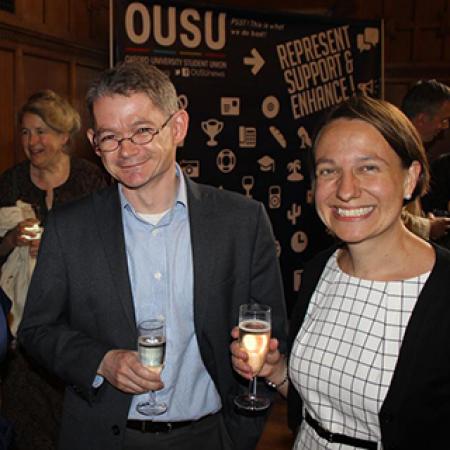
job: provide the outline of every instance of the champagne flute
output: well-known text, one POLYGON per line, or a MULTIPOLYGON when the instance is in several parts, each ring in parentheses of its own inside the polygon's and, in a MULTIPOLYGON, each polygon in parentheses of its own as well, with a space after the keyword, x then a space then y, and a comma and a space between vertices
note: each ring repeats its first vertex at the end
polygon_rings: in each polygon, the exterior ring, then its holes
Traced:
MULTIPOLYGON (((166 341, 164 320, 158 319, 152 319, 141 322, 138 326, 138 351, 141 362, 144 365, 150 370, 161 374, 164 364, 166 341)), ((167 409, 167 405, 163 402, 157 402, 155 391, 150 390, 148 400, 137 404, 136 409, 140 414, 150 416, 163 414, 167 409)))
POLYGON ((42 221, 39 213, 40 211, 40 206, 36 204, 32 204, 31 208, 34 214, 34 218, 32 214, 28 215, 28 213, 26 218, 29 224, 28 226, 22 229, 26 232, 20 237, 29 241, 40 240, 42 235, 43 229, 41 225, 42 221), (27 234, 31 232, 33 234, 27 234))
POLYGON ((250 411, 260 411, 266 409, 270 406, 270 400, 266 397, 257 395, 257 375, 263 367, 269 348, 269 344, 271 333, 271 310, 269 306, 255 303, 250 304, 244 304, 240 306, 239 315, 239 345, 248 353, 248 363, 252 369, 253 376, 249 383, 248 393, 235 397, 234 401, 235 405, 242 409, 250 411))

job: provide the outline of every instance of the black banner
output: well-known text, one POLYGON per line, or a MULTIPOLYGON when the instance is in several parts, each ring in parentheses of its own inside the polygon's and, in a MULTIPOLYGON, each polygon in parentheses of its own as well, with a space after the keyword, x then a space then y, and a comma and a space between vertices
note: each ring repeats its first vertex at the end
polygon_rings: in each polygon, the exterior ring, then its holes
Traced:
POLYGON ((308 171, 308 162, 312 136, 319 120, 326 110, 358 92, 380 97, 382 85, 382 30, 380 21, 348 21, 293 14, 272 14, 208 7, 191 6, 181 2, 128 1, 116 0, 113 17, 114 61, 139 60, 156 65, 170 76, 178 91, 180 104, 188 111, 191 119, 188 137, 178 152, 178 160, 185 173, 197 181, 236 191, 264 202, 274 227, 289 309, 295 299, 300 284, 303 263, 332 242, 314 211, 308 171))

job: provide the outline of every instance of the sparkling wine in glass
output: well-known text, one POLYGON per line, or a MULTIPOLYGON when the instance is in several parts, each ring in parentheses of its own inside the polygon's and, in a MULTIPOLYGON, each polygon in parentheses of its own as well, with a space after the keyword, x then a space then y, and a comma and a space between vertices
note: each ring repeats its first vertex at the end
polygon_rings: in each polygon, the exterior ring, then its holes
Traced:
POLYGON ((255 303, 241 305, 239 312, 239 344, 248 353, 248 363, 252 369, 253 377, 250 381, 249 386, 248 393, 235 397, 234 402, 239 408, 251 411, 260 411, 270 407, 270 400, 266 397, 257 394, 257 376, 264 364, 269 348, 269 344, 271 333, 271 310, 269 306, 255 303))
MULTIPOLYGON (((164 320, 158 319, 152 319, 141 322, 138 326, 138 352, 141 363, 151 370, 158 373, 162 371, 164 365, 166 341, 164 320)), ((167 405, 163 402, 157 402, 155 391, 150 390, 148 400, 137 404, 136 408, 138 412, 144 415, 151 416, 163 414, 167 409, 167 405)))

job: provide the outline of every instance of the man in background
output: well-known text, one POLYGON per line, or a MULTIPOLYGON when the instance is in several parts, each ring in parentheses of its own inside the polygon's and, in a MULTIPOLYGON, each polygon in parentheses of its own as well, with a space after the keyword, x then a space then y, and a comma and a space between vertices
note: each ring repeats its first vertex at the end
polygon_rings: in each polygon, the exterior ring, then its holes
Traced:
MULTIPOLYGON (((403 100, 402 105, 402 110, 410 119, 416 128, 426 148, 432 145, 433 141, 449 128, 450 110, 450 88, 444 84, 433 79, 434 80, 422 80, 418 82, 408 91, 403 100)), ((445 217, 437 217, 430 212, 426 217, 421 200, 406 204, 402 217, 407 227, 416 234, 428 240, 438 241, 445 238, 450 227, 450 219, 445 217)), ((431 181, 432 191, 440 188, 434 185, 433 173, 431 173, 431 181)))
POLYGON ((242 195, 195 183, 185 176, 176 162, 176 148, 186 138, 189 118, 187 112, 179 107, 175 88, 166 75, 155 67, 136 63, 123 63, 105 72, 90 88, 87 97, 93 124, 87 137, 109 173, 118 183, 83 200, 51 212, 48 218, 18 337, 28 352, 47 368, 57 374, 67 384, 59 444, 60 450, 167 450, 197 450, 201 448, 219 450, 250 450, 255 447, 264 424, 264 415, 242 415, 234 408, 233 399, 245 387, 232 371, 229 349, 230 331, 237 324, 239 304, 253 302, 264 303, 272 307, 273 333, 284 347, 286 319, 281 279, 272 229, 263 205, 242 195), (140 363, 137 352, 137 325, 142 321, 161 317, 165 318, 167 342, 164 368, 161 373, 152 372, 140 363), (157 391, 158 400, 168 404, 168 410, 160 415, 144 416, 136 410, 137 403, 147 398, 148 391, 157 391))

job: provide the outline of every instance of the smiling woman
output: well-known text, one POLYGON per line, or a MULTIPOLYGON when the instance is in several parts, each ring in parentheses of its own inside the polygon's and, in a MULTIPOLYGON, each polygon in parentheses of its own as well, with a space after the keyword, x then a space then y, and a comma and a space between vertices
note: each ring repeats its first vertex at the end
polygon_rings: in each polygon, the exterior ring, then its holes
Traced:
POLYGON ((413 199, 425 193, 429 179, 427 159, 419 135, 409 120, 394 105, 364 97, 356 97, 336 108, 318 134, 313 149, 315 170, 314 177, 316 208, 321 219, 334 234, 346 244, 339 255, 341 267, 360 276, 370 275, 370 279, 401 278, 415 272, 414 267, 403 264, 388 264, 396 259, 385 249, 390 249, 397 258, 404 256, 404 247, 412 249, 419 245, 418 249, 426 250, 423 241, 411 240, 413 236, 405 229, 401 219, 401 212, 405 199, 413 199), (365 257, 370 253, 372 265, 365 257), (355 259, 364 263, 355 265, 355 259), (382 259, 377 261, 377 254, 382 259))
POLYGON ((327 126, 323 132, 315 148, 316 170, 315 194, 317 211, 323 222, 341 239, 349 244, 362 243, 382 245, 389 240, 394 239, 404 231, 399 215, 402 208, 404 198, 411 196, 421 169, 419 161, 413 161, 408 168, 404 168, 400 159, 376 128, 360 119, 337 119, 327 126))
MULTIPOLYGON (((288 365, 276 349, 270 351, 261 372, 283 394, 288 396, 290 427, 298 432, 294 448, 306 450, 331 448, 330 443, 365 449, 392 448, 415 450, 426 448, 444 448, 448 445, 447 425, 450 420, 450 365, 448 361, 450 306, 448 301, 450 254, 439 247, 430 244, 408 231, 400 218, 404 200, 423 195, 428 183, 428 169, 423 146, 415 129, 403 113, 389 103, 364 97, 354 97, 336 107, 317 136, 313 147, 316 208, 322 220, 340 241, 338 245, 318 255, 304 269, 298 301, 291 316, 290 353, 288 365), (290 389, 286 381, 286 369, 289 375, 290 389)), ((236 348, 232 346, 236 371, 242 373, 247 369, 236 348)))
MULTIPOLYGON (((1 287, 13 303, 9 321, 14 336, 21 319, 30 277, 19 275, 31 273, 39 247, 41 232, 50 209, 82 197, 106 185, 106 176, 96 165, 70 155, 71 140, 80 127, 80 117, 67 101, 52 91, 44 90, 33 94, 19 112, 19 126, 21 141, 27 160, 9 169, 0 176, 0 216, 2 220, 0 238, 1 287), (7 277, 2 274, 12 274, 13 278, 7 277)), ((15 450, 32 449, 38 450, 54 448, 62 400, 63 387, 59 381, 50 376, 25 357, 20 348, 15 348, 9 354, 6 364, 6 370, 2 380, 2 413, 14 421, 17 435, 15 450)))
MULTIPOLYGON (((419 313, 425 302, 436 301, 435 308, 445 298, 436 299, 424 286, 438 276, 440 264, 450 267, 450 258, 408 231, 401 220, 403 201, 423 194, 428 184, 428 168, 423 146, 415 128, 399 110, 389 103, 364 97, 355 97, 334 110, 317 136, 314 146, 316 208, 322 220, 341 241, 341 245, 316 259, 304 274, 318 281, 316 287, 301 290, 299 305, 292 322, 290 372, 291 380, 299 395, 292 390, 289 398, 291 421, 301 422, 301 403, 306 407, 304 418, 295 448, 327 448, 327 439, 361 448, 376 449, 380 442, 385 449, 395 444, 400 448, 416 449, 428 447, 430 443, 414 435, 414 424, 420 422, 427 402, 441 401, 440 391, 450 389, 447 382, 433 390, 429 388, 428 371, 418 367, 433 367, 439 360, 429 356, 429 349, 442 347, 447 338, 442 336, 431 344, 418 344, 409 336, 425 320, 419 313), (409 385, 402 374, 406 364, 415 376, 415 382, 409 385), (417 400, 418 391, 423 402, 415 413, 410 406, 417 400), (401 387, 405 394, 402 400, 395 397, 401 387), (388 416, 396 417, 388 423, 384 418, 388 416)), ((429 342, 434 329, 444 320, 437 314, 428 325, 422 328, 421 343, 429 342)), ((444 429, 437 428, 434 433, 433 448, 443 445, 444 429)), ((450 373, 450 367, 443 363, 438 372, 450 373)), ((449 419, 447 412, 436 421, 442 423, 449 419)), ((449 317, 450 309, 445 307, 445 317, 449 317)))

